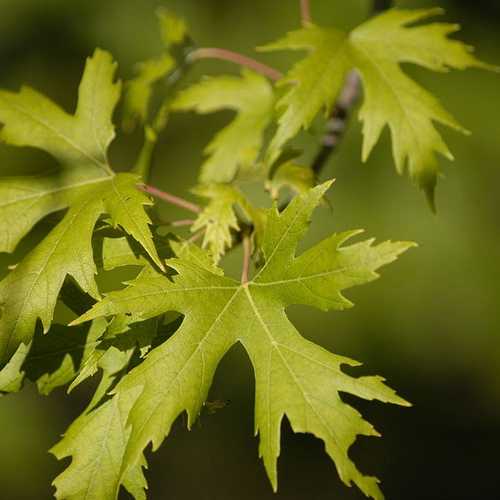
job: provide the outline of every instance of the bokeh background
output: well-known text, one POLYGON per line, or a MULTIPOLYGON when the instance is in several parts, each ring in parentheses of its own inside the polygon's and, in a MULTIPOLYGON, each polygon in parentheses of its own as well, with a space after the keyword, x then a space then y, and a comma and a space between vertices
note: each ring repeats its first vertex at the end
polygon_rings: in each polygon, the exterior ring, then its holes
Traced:
MULTIPOLYGON (((442 161, 445 176, 438 188, 438 215, 431 214, 421 193, 394 172, 387 133, 366 165, 360 162, 360 125, 353 119, 345 141, 324 172, 338 181, 329 196, 332 208, 320 208, 308 238, 308 245, 333 231, 360 227, 378 238, 414 240, 421 246, 384 271, 382 280, 347 293, 357 306, 347 312, 326 314, 309 308, 290 307, 289 313, 300 331, 329 349, 365 363, 359 373, 380 373, 415 406, 409 410, 375 403, 354 403, 383 434, 383 439, 360 439, 351 452, 363 471, 380 476, 387 499, 498 499, 498 447, 500 443, 500 118, 500 76, 474 70, 443 75, 407 67, 408 71, 435 93, 472 133, 470 138, 443 131, 457 159, 453 164, 442 161)), ((24 82, 41 90, 70 110, 73 106, 84 59, 97 46, 110 50, 119 62, 121 78, 130 77, 135 62, 162 52, 154 12, 162 4, 188 19, 193 37, 200 45, 225 47, 251 54, 255 46, 274 39, 299 24, 298 0, 0 0, 0 86, 15 90, 24 82)), ((257 442, 253 435, 253 374, 243 349, 235 348, 227 355, 217 373, 210 399, 230 400, 230 404, 213 415, 204 414, 191 432, 185 431, 182 417, 159 452, 149 456, 151 500, 362 499, 360 491, 343 487, 320 442, 310 436, 293 435, 285 423, 279 464, 280 491, 274 496, 257 455, 257 442)), ((52 498, 51 480, 64 466, 46 452, 84 406, 88 394, 84 388, 68 398, 62 390, 45 399, 28 386, 23 393, 0 399, 0 499, 5 500, 43 500, 52 498)), ((182 195, 194 183, 204 147, 213 133, 230 119, 230 112, 209 116, 180 115, 172 118, 154 160, 154 184, 182 195)), ((478 47, 480 58, 500 64, 500 3, 494 0, 438 0, 447 9, 446 20, 464 24, 459 37, 478 47)), ((369 15, 371 0, 312 0, 314 19, 341 27, 353 27, 369 15)), ((51 160, 41 153, 0 146, 0 169, 3 174, 42 169, 51 160)), ((140 144, 140 134, 119 138, 112 147, 113 163, 124 169, 130 166, 140 144)), ((238 71, 227 63, 201 62, 197 74, 238 71)), ((284 70, 295 56, 267 53, 260 58, 284 70)), ((228 273, 236 273, 241 255, 235 251, 226 262, 228 273)), ((397 6, 422 7, 434 4, 423 0, 403 0, 397 6)), ((314 138, 305 136, 306 159, 314 154, 314 138)), ((160 207, 163 217, 177 216, 170 207, 160 207)), ((2 257, 3 265, 16 257, 2 257)))

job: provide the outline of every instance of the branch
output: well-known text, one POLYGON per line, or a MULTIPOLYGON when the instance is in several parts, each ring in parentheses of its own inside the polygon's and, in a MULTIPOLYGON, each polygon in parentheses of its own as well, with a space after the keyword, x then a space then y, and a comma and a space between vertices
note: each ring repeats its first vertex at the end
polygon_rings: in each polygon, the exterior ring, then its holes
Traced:
POLYGON ((235 63, 253 70, 269 78, 274 81, 280 80, 283 76, 283 74, 277 70, 251 58, 235 52, 219 48, 200 48, 191 52, 188 57, 190 61, 196 61, 202 59, 214 59, 227 61, 235 63))
POLYGON ((163 201, 192 212, 198 214, 202 212, 202 209, 197 205, 184 199, 171 194, 160 190, 152 186, 146 185, 138 185, 139 189, 148 194, 163 201))
POLYGON ((300 0, 302 25, 306 26, 312 23, 311 9, 310 4, 310 0, 300 0))

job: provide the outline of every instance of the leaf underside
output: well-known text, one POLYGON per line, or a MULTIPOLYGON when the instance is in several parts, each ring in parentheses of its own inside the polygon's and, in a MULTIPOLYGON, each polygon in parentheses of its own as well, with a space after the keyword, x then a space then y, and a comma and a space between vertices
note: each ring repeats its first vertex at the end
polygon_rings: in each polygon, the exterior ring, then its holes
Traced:
POLYGON ((227 76, 212 77, 190 87, 179 94, 172 104, 172 110, 193 110, 202 114, 210 113, 224 109, 229 109, 238 112, 237 116, 229 125, 216 135, 212 142, 206 148, 207 159, 201 168, 200 183, 227 183, 232 181, 239 172, 255 170, 258 157, 263 145, 264 137, 264 132, 270 123, 273 116, 273 109, 275 100, 272 86, 264 77, 249 70, 243 70, 241 77, 227 76))
POLYGON ((11 145, 36 147, 50 153, 59 163, 59 170, 34 176, 5 178, 0 183, 0 251, 12 251, 37 222, 53 212, 66 210, 64 217, 34 249, 0 283, 0 303, 3 313, 0 318, 0 363, 6 363, 22 344, 28 345, 33 337, 37 320, 41 322, 46 333, 50 328, 58 295, 66 278, 70 275, 84 292, 97 299, 99 294, 95 280, 96 268, 92 251, 92 237, 97 221, 106 214, 110 224, 119 227, 138 241, 159 267, 163 266, 155 248, 149 226, 151 222, 143 208, 152 202, 135 187, 141 180, 133 174, 115 174, 107 162, 107 149, 114 137, 112 114, 120 95, 120 84, 113 81, 116 65, 109 54, 98 49, 87 62, 79 90, 78 102, 75 114, 71 116, 45 97, 32 89, 24 88, 18 93, 0 91, 0 120, 4 125, 0 133, 2 140, 11 145))
POLYGON ((404 73, 400 67, 401 63, 412 63, 434 71, 446 72, 451 68, 462 69, 473 67, 487 69, 497 69, 480 61, 473 56, 471 47, 447 37, 459 29, 457 24, 437 23, 414 26, 418 22, 442 13, 441 9, 406 10, 392 9, 367 21, 348 33, 332 28, 323 28, 312 24, 300 30, 288 33, 284 39, 260 48, 265 51, 278 50, 307 50, 309 55, 294 66, 279 84, 289 89, 276 105, 282 112, 269 154, 271 161, 276 159, 284 145, 303 128, 308 128, 317 114, 323 109, 329 114, 341 90, 348 74, 353 68, 360 73, 364 91, 364 100, 359 115, 363 125, 363 161, 366 161, 377 142, 385 126, 389 127, 392 136, 393 154, 398 172, 402 173, 407 169, 412 179, 426 192, 430 202, 434 205, 434 192, 439 169, 435 153, 439 153, 451 160, 453 157, 434 124, 438 123, 462 132, 466 132, 432 95, 404 73))
MULTIPOLYGON (((341 310, 352 305, 341 293, 344 289, 371 281, 377 277, 376 269, 394 260, 412 244, 385 242, 374 247, 372 240, 343 246, 356 232, 334 235, 297 257, 296 248, 306 230, 310 216, 330 183, 326 183, 296 198, 281 215, 274 209, 269 211, 262 246, 266 263, 248 284, 243 285, 190 258, 176 258, 166 262, 178 273, 170 279, 148 268, 123 291, 112 292, 79 319, 77 324, 102 317, 126 314, 132 322, 140 322, 170 311, 181 313, 184 317, 181 327, 171 338, 148 354, 144 362, 121 379, 114 392, 108 408, 120 408, 130 405, 127 420, 129 434, 121 459, 120 475, 112 477, 117 486, 142 463, 143 451, 151 441, 155 451, 169 432, 171 426, 180 413, 187 411, 189 427, 194 422, 206 400, 216 367, 224 355, 236 342, 240 342, 249 354, 256 376, 256 430, 260 437, 260 453, 273 486, 277 487, 276 463, 280 452, 280 431, 282 419, 286 415, 295 431, 312 433, 324 441, 327 452, 335 463, 342 479, 347 484, 355 483, 367 496, 382 498, 377 479, 362 475, 348 456, 348 450, 358 435, 378 435, 354 408, 340 400, 339 393, 344 392, 369 400, 375 399, 402 405, 408 404, 386 386, 380 377, 352 377, 341 370, 342 365, 357 366, 357 362, 331 353, 303 338, 286 317, 285 308, 292 304, 306 304, 325 310, 341 310)), ((73 450, 73 460, 78 464, 86 457, 100 452, 92 442, 82 449, 69 443, 66 448, 73 450)), ((64 473, 74 481, 79 482, 78 466, 72 466, 64 473)), ((64 440, 80 439, 71 435, 64 440)))

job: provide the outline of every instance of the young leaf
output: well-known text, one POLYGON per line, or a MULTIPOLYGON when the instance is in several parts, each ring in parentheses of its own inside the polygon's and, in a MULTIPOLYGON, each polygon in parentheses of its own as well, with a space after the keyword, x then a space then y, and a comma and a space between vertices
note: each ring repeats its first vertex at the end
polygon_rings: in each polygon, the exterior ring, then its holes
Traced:
POLYGON ((168 54, 166 54, 156 59, 151 59, 138 64, 136 70, 137 76, 128 82, 125 88, 125 92, 123 125, 123 129, 127 131, 133 130, 137 122, 144 123, 147 121, 151 99, 153 92, 153 86, 172 71, 176 66, 175 60, 168 54))
POLYGON ((167 9, 160 7, 157 12, 162 40, 166 48, 171 48, 177 45, 183 44, 188 36, 188 27, 185 21, 167 9))
POLYGON ((214 184, 209 186, 201 186, 193 191, 197 194, 209 198, 210 202, 196 220, 191 229, 193 233, 204 230, 203 247, 208 249, 213 257, 215 263, 219 262, 226 250, 232 246, 232 230, 239 230, 239 226, 234 208, 234 206, 242 196, 236 189, 228 185, 218 184, 214 184))
POLYGON ((281 191, 285 188, 287 188, 296 194, 303 194, 313 187, 315 183, 315 178, 314 173, 311 168, 306 168, 292 161, 287 161, 278 167, 274 175, 266 183, 266 189, 270 192, 271 196, 274 200, 278 199, 281 191))
POLYGON ((112 226, 121 228, 138 241, 159 267, 164 267, 154 245, 149 227, 150 221, 144 210, 144 205, 151 205, 150 199, 135 187, 141 179, 131 174, 114 174, 107 161, 107 149, 114 136, 112 114, 120 94, 120 85, 113 82, 116 66, 108 53, 98 50, 88 59, 80 86, 76 114, 70 115, 33 89, 23 88, 19 94, 0 91, 0 120, 4 125, 0 136, 11 145, 36 147, 49 153, 61 163, 60 171, 50 175, 0 180, 0 192, 6 196, 0 205, 0 221, 17 213, 21 220, 17 228, 0 233, 0 248, 12 251, 22 237, 43 217, 55 211, 68 208, 63 220, 24 259, 0 284, 0 301, 3 311, 0 321, 0 363, 4 363, 14 354, 21 343, 28 344, 32 338, 37 320, 41 319, 45 333, 49 330, 57 298, 66 277, 71 275, 82 290, 96 299, 99 295, 94 278, 96 268, 93 258, 91 240, 95 224, 101 215, 108 214, 112 226))
MULTIPOLYGON (((276 464, 279 452, 281 422, 285 414, 296 432, 309 432, 322 439, 344 482, 349 485, 353 482, 367 495, 377 499, 383 498, 375 478, 362 476, 347 454, 357 435, 377 435, 376 431, 350 406, 340 399, 339 392, 346 392, 368 400, 374 399, 404 405, 408 404, 386 386, 380 377, 352 377, 341 370, 342 365, 357 366, 357 362, 330 353, 301 336, 287 318, 285 308, 292 304, 307 304, 324 310, 343 309, 352 305, 341 293, 345 289, 374 280, 378 268, 393 261, 413 244, 387 242, 373 247, 373 239, 348 246, 342 244, 358 232, 333 235, 299 256, 295 255, 297 246, 307 229, 309 220, 330 182, 295 198, 281 215, 274 209, 269 211, 262 245, 266 263, 250 282, 242 284, 198 266, 191 260, 173 259, 167 263, 179 273, 171 279, 152 271, 138 277, 126 290, 111 293, 80 319, 79 323, 103 316, 129 314, 132 321, 141 321, 175 310, 186 317, 174 335, 148 355, 143 363, 123 378, 114 391, 115 404, 138 394, 129 414, 130 436, 126 447, 122 471, 134 470, 141 461, 144 448, 151 442, 154 450, 158 448, 177 416, 186 410, 190 427, 205 403, 216 367, 226 352, 237 342, 241 342, 251 358, 256 378, 256 430, 260 436, 260 452, 273 486, 277 487, 276 464)), ((74 461, 91 453, 88 442, 83 449, 73 448, 74 461)), ((100 447, 95 445, 93 453, 100 453, 100 447)))
POLYGON ((178 64, 173 54, 177 47, 185 43, 187 39, 187 27, 185 22, 166 9, 159 8, 157 13, 163 44, 170 51, 164 53, 159 57, 139 63, 136 68, 136 76, 126 84, 123 112, 123 128, 127 131, 133 130, 137 123, 147 123, 154 85, 174 72, 178 64))
POLYGON ((191 229, 193 233, 204 230, 203 247, 209 250, 215 263, 218 263, 228 248, 232 247, 232 230, 240 230, 235 209, 239 208, 247 220, 254 223, 261 231, 263 222, 261 214, 238 189, 226 184, 210 184, 196 187, 193 192, 201 197, 208 198, 210 202, 197 218, 191 229))
POLYGON ((254 167, 263 143, 263 134, 273 116, 274 97, 273 88, 266 78, 249 70, 244 69, 240 77, 228 76, 210 77, 181 92, 171 105, 173 110, 193 110, 202 114, 210 113, 224 109, 231 109, 238 113, 234 121, 220 132, 216 136, 206 149, 207 159, 202 167, 200 178, 201 183, 223 183, 232 181, 240 169, 248 170, 254 167))
POLYGON ((339 94, 347 74, 354 68, 361 73, 365 97, 360 113, 364 133, 363 160, 366 161, 386 125, 390 128, 393 144, 393 152, 398 172, 403 173, 407 164, 411 178, 427 193, 432 204, 439 167, 434 153, 440 153, 449 159, 454 158, 434 125, 434 121, 463 132, 464 130, 433 96, 408 77, 400 67, 400 63, 412 63, 437 71, 446 71, 450 68, 463 69, 471 67, 493 69, 489 65, 482 63, 472 55, 470 46, 446 37, 460 28, 456 24, 437 23, 415 26, 411 24, 442 13, 442 9, 406 10, 393 9, 369 20, 349 33, 334 29, 321 28, 312 24, 301 30, 289 33, 284 39, 262 48, 262 50, 308 50, 308 56, 293 67, 280 84, 291 87, 277 105, 284 111, 279 120, 279 127, 270 147, 272 159, 276 157, 283 146, 303 128, 307 128, 322 108, 329 112, 339 94))

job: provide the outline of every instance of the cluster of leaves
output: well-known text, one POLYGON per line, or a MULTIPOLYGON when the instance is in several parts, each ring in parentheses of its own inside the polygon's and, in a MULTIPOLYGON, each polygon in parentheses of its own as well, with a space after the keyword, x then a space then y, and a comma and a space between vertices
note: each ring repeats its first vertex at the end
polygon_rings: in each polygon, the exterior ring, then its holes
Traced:
POLYGON ((52 170, 29 176, 0 179, 0 252, 13 253, 41 221, 50 221, 50 229, 0 281, 0 394, 20 391, 26 378, 34 382, 43 395, 65 385, 69 391, 100 372, 100 379, 93 399, 52 451, 58 458, 73 457, 70 465, 55 481, 57 499, 115 499, 122 485, 137 499, 145 498, 144 451, 150 442, 157 450, 180 413, 187 412, 190 427, 205 404, 216 367, 229 348, 239 341, 249 354, 256 377, 255 431, 260 435, 260 453, 272 484, 276 490, 281 421, 286 416, 295 432, 310 432, 322 440, 344 483, 357 485, 368 497, 383 498, 376 478, 362 475, 347 454, 357 435, 378 435, 374 428, 340 397, 340 393, 407 406, 378 376, 352 377, 341 369, 359 363, 329 352, 302 337, 287 318, 285 307, 299 303, 326 310, 342 310, 352 305, 341 292, 377 278, 377 270, 395 259, 413 244, 387 242, 376 245, 370 240, 347 244, 359 231, 335 234, 298 256, 297 249, 312 215, 332 182, 317 185, 312 170, 298 164, 289 144, 303 128, 308 128, 323 108, 329 113, 350 70, 358 70, 366 93, 359 117, 365 122, 363 156, 366 160, 386 125, 390 127, 398 172, 407 169, 432 200, 438 170, 435 152, 452 157, 433 122, 463 130, 435 98, 402 72, 399 63, 410 62, 441 72, 449 68, 484 67, 464 44, 447 38, 457 27, 449 24, 412 25, 440 11, 392 10, 362 24, 350 33, 309 24, 261 50, 304 49, 309 52, 276 86, 264 76, 246 68, 240 76, 215 76, 178 91, 195 49, 184 22, 166 11, 159 12, 165 53, 137 66, 137 76, 124 86, 123 129, 144 126, 146 143, 134 167, 127 173, 117 173, 110 165, 107 152, 116 132, 111 118, 121 96, 121 84, 115 81, 116 65, 108 53, 98 49, 86 62, 75 113, 69 114, 35 90, 26 87, 17 93, 0 91, 1 138, 7 145, 35 147, 50 154, 58 163, 52 170), (147 213, 153 203, 142 187, 147 180, 154 146, 172 111, 208 113, 222 109, 235 110, 236 118, 209 143, 195 194, 208 201, 192 225, 192 232, 204 235, 201 246, 169 233, 164 237, 147 213), (241 282, 225 276, 220 262, 226 251, 243 238, 253 253, 256 273, 250 280, 245 268, 241 282), (285 209, 255 207, 241 189, 243 180, 260 180, 275 200, 284 189, 290 197, 285 209), (116 268, 134 269, 136 278, 102 297, 95 276, 116 268), (56 305, 64 304, 77 318, 68 326, 54 322, 56 305), (156 108, 154 94, 159 93, 161 102, 156 108))

